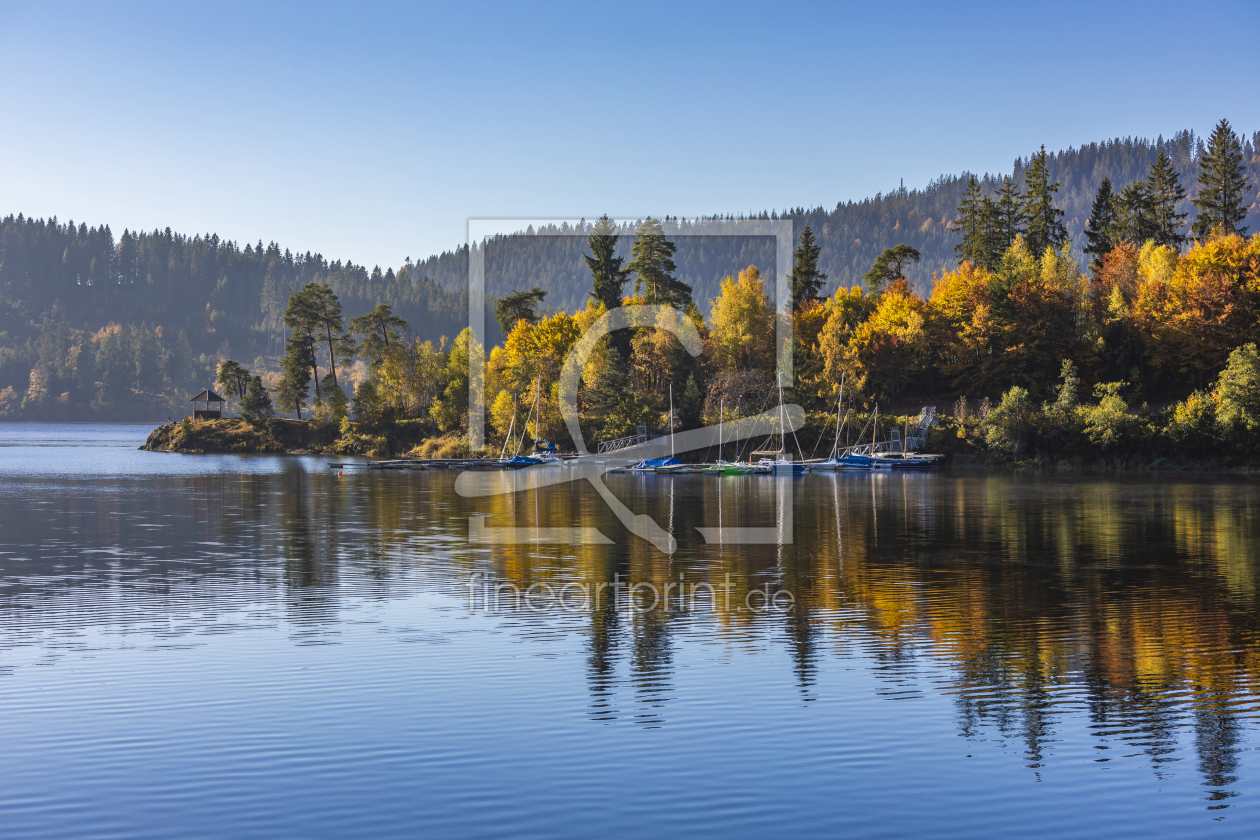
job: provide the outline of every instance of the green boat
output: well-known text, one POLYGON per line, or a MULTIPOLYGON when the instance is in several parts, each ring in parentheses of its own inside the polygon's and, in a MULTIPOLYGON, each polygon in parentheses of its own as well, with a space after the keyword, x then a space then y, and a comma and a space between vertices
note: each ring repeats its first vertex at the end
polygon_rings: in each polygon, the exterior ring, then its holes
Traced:
POLYGON ((702 472, 711 475, 746 475, 752 472, 751 466, 736 464, 722 461, 715 465, 711 465, 703 468, 702 472))

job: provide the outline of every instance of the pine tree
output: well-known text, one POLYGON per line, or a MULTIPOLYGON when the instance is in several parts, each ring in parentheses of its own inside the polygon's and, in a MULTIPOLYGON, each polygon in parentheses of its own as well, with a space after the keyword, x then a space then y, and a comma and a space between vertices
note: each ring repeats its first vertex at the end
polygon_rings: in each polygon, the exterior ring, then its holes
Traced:
POLYGON ((870 293, 874 294, 880 292, 885 284, 897 279, 905 279, 903 264, 917 262, 922 258, 920 252, 911 246, 901 243, 884 251, 877 257, 869 271, 865 274, 864 279, 870 293))
POLYGON ((501 299, 496 306, 495 317, 505 334, 510 333, 512 329, 519 321, 523 320, 531 324, 537 323, 538 317, 534 307, 539 305, 548 293, 535 285, 533 289, 526 291, 515 290, 501 299))
POLYGON ((588 246, 591 251, 591 255, 583 255, 593 279, 593 286, 590 294, 590 298, 610 311, 622 304, 622 289, 630 271, 622 268, 623 259, 615 256, 618 237, 616 224, 605 214, 597 222, 588 238, 588 246))
POLYGON ((1152 237, 1157 244, 1170 246, 1179 250, 1185 244, 1184 221, 1188 214, 1176 212, 1179 204, 1186 197, 1186 191, 1182 187, 1178 176, 1165 152, 1161 148, 1156 161, 1152 164, 1145 187, 1150 211, 1150 222, 1152 237))
POLYGON ((316 386, 316 404, 323 403, 319 387, 318 364, 315 349, 317 340, 315 322, 311 313, 305 289, 291 295, 285 310, 284 320, 291 332, 286 345, 285 365, 296 364, 300 361, 304 367, 304 382, 308 384, 313 380, 316 386))
POLYGON ((636 231, 636 238, 632 247, 632 260, 626 267, 627 271, 636 274, 635 291, 643 289, 646 302, 650 304, 666 304, 682 310, 691 299, 692 286, 672 277, 676 267, 672 259, 676 249, 675 245, 666 239, 660 222, 648 217, 636 231))
POLYGON ((350 319, 350 333, 360 339, 356 348, 358 354, 366 359, 374 367, 379 366, 387 352, 395 345, 400 343, 403 335, 409 331, 409 326, 403 318, 394 315, 389 305, 380 303, 370 313, 350 319))
POLYGON ((1096 269, 1100 269, 1104 258, 1112 249, 1116 243, 1117 218, 1113 200, 1112 184, 1109 178, 1104 177, 1096 194, 1092 207, 1085 233, 1088 243, 1084 249, 1084 253, 1093 255, 1091 266, 1096 269))
POLYGON ((1026 189, 1023 210, 1027 220, 1025 238, 1029 250, 1039 258, 1047 248, 1058 250, 1067 238, 1067 231, 1061 220, 1065 212, 1056 207, 1053 201, 1053 194, 1059 191, 1059 182, 1050 183, 1045 148, 1042 144, 1040 151, 1032 156, 1025 178, 1026 189))
POLYGON ((1199 192, 1193 202, 1198 212, 1192 228, 1195 236, 1201 239, 1208 239, 1217 232, 1247 234, 1247 228, 1238 226, 1246 217, 1248 208, 1243 196, 1251 186, 1247 181, 1240 142, 1227 120, 1222 119, 1215 128, 1208 144, 1206 153, 1200 157, 1199 192))
POLYGON ((820 300, 820 292, 827 275, 818 270, 820 248, 816 243, 810 226, 806 224, 801 233, 798 246, 794 253, 794 262, 790 277, 790 287, 793 307, 799 309, 805 302, 820 300))
POLYGON ((216 384, 220 385, 227 391, 229 396, 235 396, 238 400, 244 398, 251 376, 248 370, 238 362, 228 359, 219 364, 216 380, 216 384))

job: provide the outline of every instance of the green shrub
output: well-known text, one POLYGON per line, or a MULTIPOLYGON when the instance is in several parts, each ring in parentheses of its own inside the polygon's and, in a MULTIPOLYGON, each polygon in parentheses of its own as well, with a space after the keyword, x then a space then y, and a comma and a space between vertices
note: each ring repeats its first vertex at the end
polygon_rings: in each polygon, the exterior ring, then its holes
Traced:
POLYGON ((1091 443, 1102 451, 1113 449, 1131 441, 1137 431, 1138 417, 1130 412, 1127 402, 1119 395, 1126 382, 1099 383, 1095 388, 1095 396, 1100 399, 1098 405, 1081 407, 1079 411, 1083 421, 1084 431, 1091 443))
POLYGON ((1006 392, 997 406, 988 411, 981 422, 986 443, 991 450, 1018 460, 1022 458, 1031 438, 1037 431, 1042 419, 1040 411, 1034 402, 1029 399, 1028 390, 1017 385, 1006 392))
POLYGON ((1219 376, 1215 394, 1217 406, 1217 418, 1221 426, 1228 432, 1240 432, 1253 433, 1260 429, 1260 353, 1253 342, 1237 348, 1230 354, 1226 368, 1219 376))

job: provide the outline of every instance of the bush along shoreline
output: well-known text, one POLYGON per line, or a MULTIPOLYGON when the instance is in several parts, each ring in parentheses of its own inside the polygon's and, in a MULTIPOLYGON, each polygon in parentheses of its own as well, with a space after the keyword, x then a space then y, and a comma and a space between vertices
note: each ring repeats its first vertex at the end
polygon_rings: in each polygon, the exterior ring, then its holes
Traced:
POLYGON ((1074 362, 1064 361, 1055 398, 1039 402, 1023 387, 1011 387, 995 405, 986 399, 977 404, 962 397, 929 435, 927 448, 949 454, 954 464, 1001 465, 1065 469, 1080 468, 1234 471, 1251 472, 1260 470, 1260 350, 1251 342, 1233 351, 1222 373, 1209 389, 1196 391, 1177 403, 1158 408, 1138 402, 1138 389, 1123 381, 1100 383, 1093 387, 1093 400, 1082 400, 1081 382, 1074 362))

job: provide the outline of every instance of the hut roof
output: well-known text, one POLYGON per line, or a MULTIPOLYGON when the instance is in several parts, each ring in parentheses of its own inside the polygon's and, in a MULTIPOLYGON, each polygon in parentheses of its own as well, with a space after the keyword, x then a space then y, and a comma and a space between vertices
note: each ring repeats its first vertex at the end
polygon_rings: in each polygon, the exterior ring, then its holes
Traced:
POLYGON ((189 401, 198 402, 204 401, 219 402, 225 402, 225 399, 216 393, 208 389, 206 389, 190 399, 189 401))

